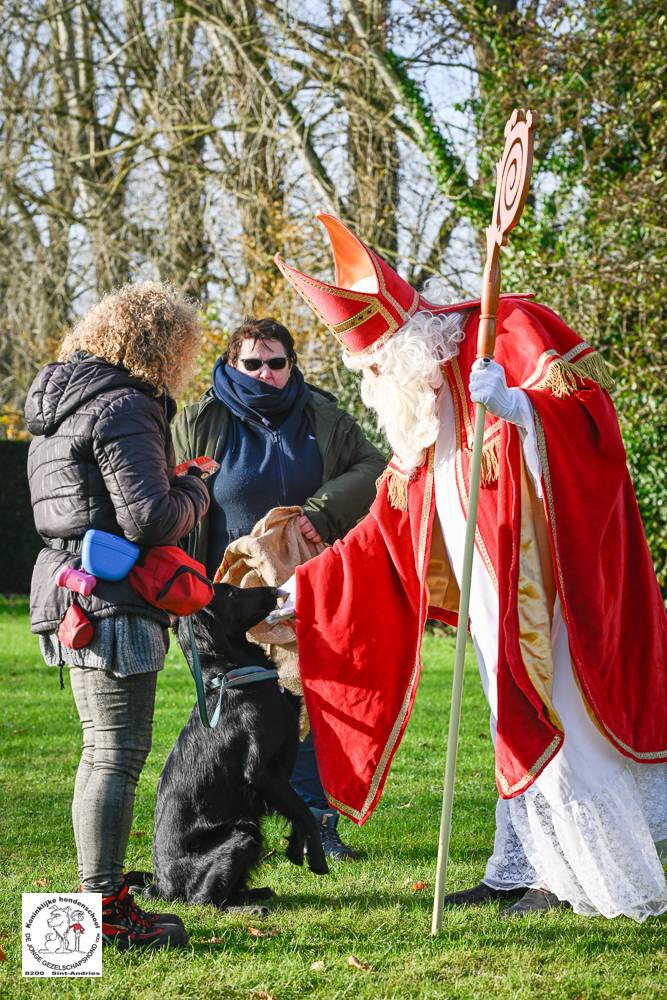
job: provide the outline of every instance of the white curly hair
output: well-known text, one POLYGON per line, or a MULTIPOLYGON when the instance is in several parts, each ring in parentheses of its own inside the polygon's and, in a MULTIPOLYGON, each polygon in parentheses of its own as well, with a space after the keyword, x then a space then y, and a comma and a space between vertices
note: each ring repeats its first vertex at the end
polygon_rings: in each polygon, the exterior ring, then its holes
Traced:
MULTIPOLYGON (((362 371, 361 394, 364 405, 376 412, 379 426, 384 430, 397 457, 405 468, 417 467, 423 463, 426 449, 435 441, 439 431, 438 392, 443 383, 442 366, 457 354, 464 335, 461 313, 436 314, 421 308, 406 322, 395 335, 377 349, 360 354, 343 353, 343 363, 351 370, 362 371)), ((433 278, 425 287, 424 292, 430 302, 437 305, 443 290, 442 283, 433 278)))

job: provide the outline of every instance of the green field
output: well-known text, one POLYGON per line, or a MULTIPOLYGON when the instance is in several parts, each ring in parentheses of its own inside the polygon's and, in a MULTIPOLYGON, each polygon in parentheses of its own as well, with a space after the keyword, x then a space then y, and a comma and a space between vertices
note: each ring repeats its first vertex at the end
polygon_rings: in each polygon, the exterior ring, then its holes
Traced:
MULTIPOLYGON (((424 671, 411 723, 395 760, 381 804, 363 829, 342 822, 344 838, 365 854, 360 863, 335 866, 329 876, 319 878, 288 863, 282 856, 282 827, 273 819, 265 825, 268 857, 255 879, 280 894, 268 919, 229 917, 211 908, 170 907, 181 914, 191 935, 191 948, 185 952, 116 954, 105 951, 102 980, 24 980, 21 976, 20 928, 22 891, 74 891, 77 881, 69 807, 81 736, 70 690, 59 691, 57 672, 42 665, 36 640, 29 632, 25 601, 0 604, 0 675, 3 705, 1 714, 0 944, 7 958, 0 965, 0 998, 47 997, 226 998, 298 1000, 302 998, 524 998, 590 1000, 597 998, 667 999, 667 921, 653 919, 640 926, 628 920, 586 919, 564 911, 520 921, 500 921, 496 904, 473 911, 446 911, 441 936, 429 936, 453 642, 440 633, 427 635, 424 647, 424 671), (250 926, 272 932, 261 939, 250 934, 250 926), (348 965, 349 956, 355 956, 365 969, 348 965), (427 888, 413 891, 414 882, 427 882, 427 888)), ((471 656, 466 683, 449 886, 466 887, 479 880, 492 844, 495 793, 486 708, 471 656)), ((149 868, 154 790, 161 766, 194 701, 193 687, 182 657, 174 646, 159 684, 153 749, 139 785, 134 825, 127 858, 127 868, 149 868)))

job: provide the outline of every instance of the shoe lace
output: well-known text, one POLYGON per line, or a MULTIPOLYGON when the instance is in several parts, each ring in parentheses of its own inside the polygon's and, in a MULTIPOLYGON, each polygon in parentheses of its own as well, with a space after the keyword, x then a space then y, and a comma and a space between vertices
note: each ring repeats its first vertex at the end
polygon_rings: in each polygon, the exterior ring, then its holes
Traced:
POLYGON ((122 913, 128 917, 132 923, 144 928, 151 927, 153 923, 147 913, 139 908, 129 891, 126 884, 119 892, 117 898, 117 907, 122 913))

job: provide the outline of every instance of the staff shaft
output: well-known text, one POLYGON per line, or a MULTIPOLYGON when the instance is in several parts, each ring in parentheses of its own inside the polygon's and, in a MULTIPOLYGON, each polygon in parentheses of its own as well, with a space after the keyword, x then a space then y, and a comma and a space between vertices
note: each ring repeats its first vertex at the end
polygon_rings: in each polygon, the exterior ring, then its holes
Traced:
MULTIPOLYGON (((477 351, 478 358, 492 359, 495 342, 495 328, 500 288, 500 247, 507 243, 507 235, 518 222, 527 196, 532 165, 534 112, 515 109, 505 127, 505 143, 503 153, 496 167, 496 188, 492 222, 486 230, 487 254, 482 282, 481 314, 478 332, 477 351)), ((473 449, 470 467, 469 498, 464 546, 464 557, 460 585, 461 591, 444 784, 432 924, 432 934, 436 935, 441 927, 448 865, 457 752, 459 732, 472 570, 486 408, 480 403, 476 405, 473 449)))
POLYGON ((452 820, 455 778, 461 710, 472 570, 482 454, 484 424, 486 407, 478 402, 476 406, 473 451, 471 460, 470 489, 465 537, 461 595, 460 600, 448 736, 436 875, 435 891, 431 932, 435 936, 442 925, 443 902, 445 894, 452 820))

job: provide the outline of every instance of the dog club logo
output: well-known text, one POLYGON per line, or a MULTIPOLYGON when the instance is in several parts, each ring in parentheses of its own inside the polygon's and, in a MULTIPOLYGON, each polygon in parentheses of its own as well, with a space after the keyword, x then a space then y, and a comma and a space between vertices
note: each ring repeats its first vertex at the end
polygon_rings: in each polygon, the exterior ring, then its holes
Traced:
POLYGON ((24 893, 22 897, 22 953, 24 977, 97 977, 102 975, 102 931, 101 922, 102 896, 97 893, 80 893, 69 895, 51 895, 43 893, 24 893))

